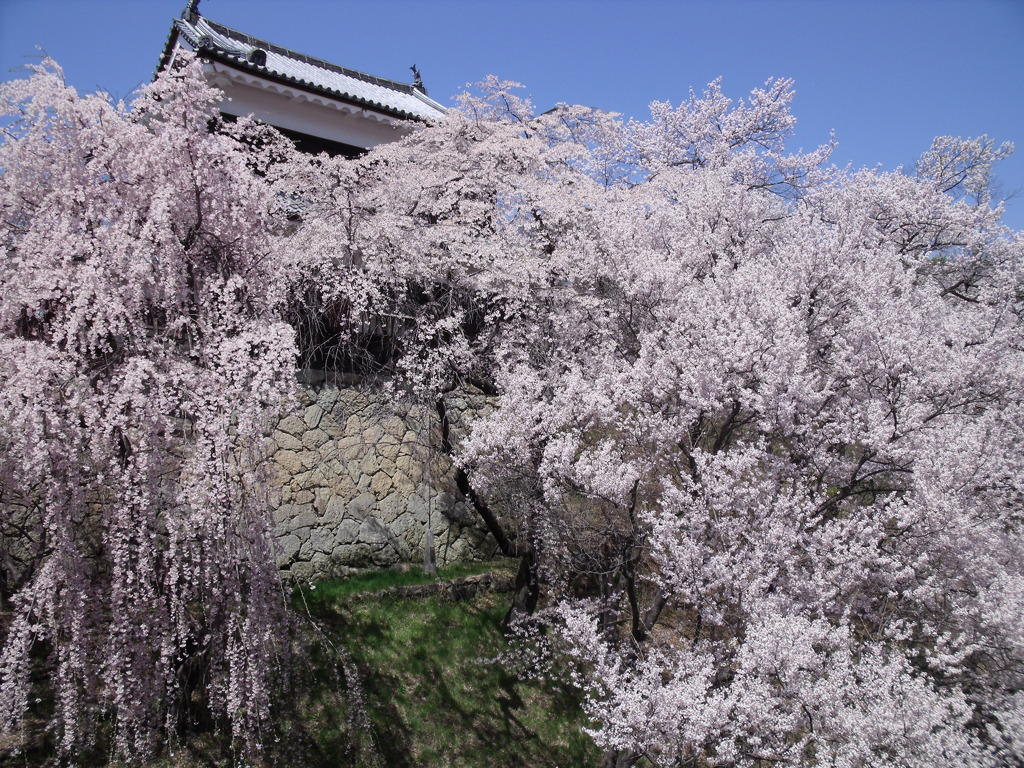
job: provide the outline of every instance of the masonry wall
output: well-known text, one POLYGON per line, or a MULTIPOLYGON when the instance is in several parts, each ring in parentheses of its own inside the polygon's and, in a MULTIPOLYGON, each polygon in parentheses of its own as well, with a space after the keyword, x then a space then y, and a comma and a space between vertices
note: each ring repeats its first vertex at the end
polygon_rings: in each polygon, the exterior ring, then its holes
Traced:
MULTIPOLYGON (((372 386, 343 386, 323 381, 307 385, 298 411, 282 420, 266 445, 272 457, 272 484, 280 490, 280 502, 275 513, 280 554, 277 562, 286 576, 305 581, 342 575, 352 568, 423 561, 428 526, 433 532, 437 564, 490 556, 495 551, 493 542, 476 515, 458 493, 449 457, 439 454, 440 424, 433 406, 394 399, 372 386)), ((449 400, 450 430, 455 441, 465 431, 467 419, 489 407, 483 395, 467 393, 449 400)))

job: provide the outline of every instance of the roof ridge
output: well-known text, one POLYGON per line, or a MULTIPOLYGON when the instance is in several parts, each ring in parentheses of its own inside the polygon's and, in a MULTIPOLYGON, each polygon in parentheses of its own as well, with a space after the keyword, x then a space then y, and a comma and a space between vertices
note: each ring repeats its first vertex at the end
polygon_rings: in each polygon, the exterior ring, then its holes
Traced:
POLYGON ((417 88, 413 87, 411 91, 412 94, 421 101, 430 106, 442 112, 446 112, 447 108, 442 104, 438 102, 422 91, 417 88))
POLYGON ((199 17, 213 29, 220 34, 236 39, 248 45, 301 61, 304 63, 323 68, 333 72, 409 94, 418 93, 412 85, 373 75, 338 65, 328 61, 283 47, 228 27, 205 17, 199 17))

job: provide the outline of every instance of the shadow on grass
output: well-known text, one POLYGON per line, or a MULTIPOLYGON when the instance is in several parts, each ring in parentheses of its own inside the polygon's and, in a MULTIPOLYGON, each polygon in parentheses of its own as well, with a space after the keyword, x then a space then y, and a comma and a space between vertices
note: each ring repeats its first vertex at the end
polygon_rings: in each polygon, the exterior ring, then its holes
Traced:
POLYGON ((335 615, 324 623, 331 627, 332 642, 344 644, 360 672, 380 765, 392 766, 543 766, 591 765, 600 758, 592 743, 581 731, 583 721, 578 701, 570 694, 548 690, 538 683, 520 680, 492 660, 504 649, 505 641, 498 627, 506 609, 507 596, 486 594, 469 601, 454 603, 434 598, 352 598, 317 613, 335 615))

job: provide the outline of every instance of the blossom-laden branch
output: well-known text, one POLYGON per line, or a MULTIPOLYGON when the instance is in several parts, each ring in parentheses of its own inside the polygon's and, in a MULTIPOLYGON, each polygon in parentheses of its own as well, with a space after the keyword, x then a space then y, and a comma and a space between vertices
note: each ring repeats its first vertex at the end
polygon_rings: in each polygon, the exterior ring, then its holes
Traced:
POLYGON ((185 60, 142 91, 130 111, 99 96, 82 96, 64 84, 58 67, 47 60, 29 79, 0 85, 0 107, 11 116, 0 151, 0 240, 4 249, 0 283, 0 482, 4 502, 31 508, 38 554, 20 578, 0 664, 0 728, 15 732, 28 709, 33 653, 46 649, 55 697, 53 720, 62 755, 72 759, 94 746, 99 718, 112 719, 114 754, 143 761, 180 736, 204 709, 228 728, 240 750, 256 750, 270 727, 271 697, 286 644, 284 599, 274 561, 268 491, 263 475, 260 436, 294 386, 294 331, 281 319, 279 267, 274 242, 279 207, 265 172, 266 140, 238 142, 252 126, 210 131, 220 94, 207 86, 197 63, 185 60))

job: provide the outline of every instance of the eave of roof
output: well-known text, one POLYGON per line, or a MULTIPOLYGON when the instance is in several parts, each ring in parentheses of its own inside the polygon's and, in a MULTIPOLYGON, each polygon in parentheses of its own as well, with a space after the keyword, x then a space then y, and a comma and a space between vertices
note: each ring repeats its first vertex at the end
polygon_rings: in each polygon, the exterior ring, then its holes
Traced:
POLYGON ((270 43, 196 15, 195 20, 175 19, 160 64, 160 69, 166 67, 180 36, 202 57, 217 61, 268 80, 372 110, 402 120, 426 121, 442 117, 447 110, 414 86, 350 69, 270 43), (391 91, 422 104, 422 111, 416 112, 318 83, 249 61, 247 53, 257 48, 295 62, 391 91), (217 45, 213 36, 204 34, 203 25, 224 41, 239 44, 231 47, 217 45))

